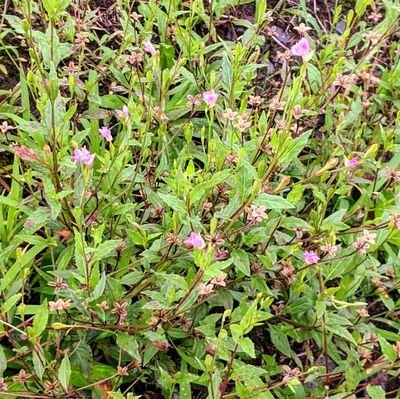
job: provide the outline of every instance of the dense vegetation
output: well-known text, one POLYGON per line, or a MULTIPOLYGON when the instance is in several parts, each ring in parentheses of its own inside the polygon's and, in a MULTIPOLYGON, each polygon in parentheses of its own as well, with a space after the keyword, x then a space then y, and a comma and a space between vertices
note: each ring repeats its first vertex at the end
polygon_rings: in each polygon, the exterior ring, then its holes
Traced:
POLYGON ((0 398, 133 398, 203 399, 400 398, 400 257, 399 151, 400 91, 399 0, 316 1, 296 0, 159 0, 3 0, 0 28, 0 398))

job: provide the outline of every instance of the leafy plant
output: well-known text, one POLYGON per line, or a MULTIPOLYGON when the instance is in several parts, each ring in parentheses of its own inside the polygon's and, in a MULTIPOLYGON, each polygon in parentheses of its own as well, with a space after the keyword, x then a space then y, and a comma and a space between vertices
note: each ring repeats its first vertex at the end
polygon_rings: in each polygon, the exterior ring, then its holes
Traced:
POLYGON ((16 0, 3 4, 0 67, 0 98, 0 240, 0 397, 63 398, 191 398, 228 399, 315 398, 398 397, 398 377, 400 360, 399 281, 400 210, 399 205, 399 51, 398 36, 399 2, 392 0, 321 3, 319 10, 308 2, 262 1, 120 1, 16 0))

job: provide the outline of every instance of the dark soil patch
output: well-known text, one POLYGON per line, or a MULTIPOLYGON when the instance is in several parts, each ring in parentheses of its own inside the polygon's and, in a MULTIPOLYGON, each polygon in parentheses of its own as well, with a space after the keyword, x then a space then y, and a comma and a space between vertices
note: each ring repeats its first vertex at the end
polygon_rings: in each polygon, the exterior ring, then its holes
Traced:
MULTIPOLYGON (((7 72, 7 74, 0 73, 0 90, 11 90, 15 88, 15 87, 19 82, 19 72, 15 65, 8 59, 6 55, 4 55, 4 56, 1 60, 2 65, 6 68, 7 72)), ((6 94, 0 94, 0 100, 1 100, 7 96, 6 94)))

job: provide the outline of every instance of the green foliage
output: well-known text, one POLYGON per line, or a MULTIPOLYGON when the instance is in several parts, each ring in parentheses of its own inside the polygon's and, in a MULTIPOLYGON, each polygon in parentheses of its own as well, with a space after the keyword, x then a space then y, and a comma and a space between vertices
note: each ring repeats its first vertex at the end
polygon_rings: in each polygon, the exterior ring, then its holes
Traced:
POLYGON ((400 257, 399 151, 400 93, 399 3, 393 0, 357 0, 353 2, 273 2, 258 0, 110 2, 58 0, 28 1, 5 1, 0 26, 0 397, 127 399, 149 398, 220 399, 384 398, 397 396, 400 359, 400 257), (311 47, 303 56, 296 56, 295 45, 302 37, 311 47))

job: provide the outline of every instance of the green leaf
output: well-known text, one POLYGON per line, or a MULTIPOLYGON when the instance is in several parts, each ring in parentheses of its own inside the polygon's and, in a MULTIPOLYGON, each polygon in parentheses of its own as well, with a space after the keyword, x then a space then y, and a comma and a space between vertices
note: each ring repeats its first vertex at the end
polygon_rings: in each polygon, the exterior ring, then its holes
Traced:
POLYGON ((317 300, 315 306, 317 317, 317 319, 321 319, 321 318, 325 312, 326 311, 326 307, 325 302, 321 300, 317 300))
POLYGON ((7 359, 5 355, 4 350, 2 346, 0 346, 0 377, 3 376, 4 371, 7 369, 7 359))
POLYGON ((107 395, 112 399, 125 399, 124 395, 120 392, 107 392, 107 395))
POLYGON ((172 209, 176 211, 181 214, 187 214, 187 210, 186 203, 182 200, 171 194, 167 194, 159 193, 158 194, 162 201, 172 209))
POLYGON ((257 24, 261 24, 264 21, 266 9, 267 9, 267 2, 263 0, 257 0, 256 3, 255 21, 256 21, 257 24))
POLYGON ((291 203, 282 197, 278 195, 272 195, 265 193, 261 193, 253 202, 253 204, 257 206, 264 206, 268 209, 291 209, 296 207, 291 203))
POLYGON ((99 261, 106 257, 110 255, 110 253, 116 249, 121 243, 121 240, 109 240, 102 243, 95 249, 94 254, 94 255, 91 261, 94 263, 94 262, 99 261))
POLYGON ((255 399, 275 399, 270 390, 267 390, 263 392, 255 395, 254 397, 252 394, 252 398, 255 399))
POLYGON ((368 385, 366 390, 371 399, 385 399, 385 392, 381 386, 378 386, 368 385))
POLYGON ((26 222, 27 225, 32 225, 36 229, 37 229, 44 225, 48 222, 52 220, 52 213, 50 208, 48 207, 39 207, 33 211, 29 216, 26 222))
POLYGON ((355 6, 355 12, 357 16, 362 16, 365 12, 367 7, 371 4, 372 0, 357 0, 355 6))
POLYGON ((120 279, 121 284, 128 285, 134 285, 136 284, 143 279, 144 275, 145 274, 139 271, 134 271, 123 276, 121 280, 120 279))
POLYGON ((175 63, 175 58, 174 60, 175 52, 174 47, 170 45, 163 43, 161 43, 159 47, 160 53, 160 65, 162 70, 166 69, 170 69, 175 63))
POLYGON ((140 361, 141 359, 138 348, 138 344, 135 337, 132 336, 126 333, 118 333, 116 342, 119 347, 130 355, 134 359, 140 361))
POLYGON ((346 273, 348 269, 355 268, 357 260, 359 256, 357 253, 351 256, 345 256, 355 251, 351 247, 347 248, 343 251, 343 257, 335 260, 332 263, 326 270, 327 276, 326 274, 325 280, 328 281, 342 276, 346 273))
POLYGON ((223 83, 227 90, 230 90, 232 86, 231 87, 232 75, 232 64, 226 52, 223 53, 222 62, 222 71, 223 83))
POLYGON ((94 108, 96 109, 87 110, 81 114, 82 119, 83 118, 95 120, 101 120, 107 118, 109 115, 110 117, 110 111, 98 108, 94 108))
POLYGON ((4 290, 9 287, 10 287, 17 277, 24 269, 26 265, 31 265, 36 256, 44 249, 49 245, 45 243, 43 244, 39 244, 32 247, 19 258, 14 263, 9 269, 5 275, 1 280, 0 284, 0 288, 4 290))
POLYGON ((233 173, 229 170, 223 170, 225 171, 220 171, 214 174, 210 179, 199 184, 194 187, 190 194, 190 200, 191 204, 196 204, 203 196, 209 190, 210 190, 219 184, 223 182, 233 173))
POLYGON ((48 307, 47 300, 45 300, 43 304, 40 307, 35 317, 34 318, 32 328, 30 331, 31 333, 31 337, 34 338, 39 337, 45 329, 47 325, 48 321, 48 307))
POLYGON ((238 341, 243 334, 243 330, 242 327, 238 324, 231 324, 230 327, 232 338, 235 343, 238 343, 238 341))
POLYGON ((321 229, 324 230, 328 230, 333 229, 334 231, 346 229, 348 228, 348 225, 347 225, 341 221, 346 213, 347 213, 347 209, 342 209, 332 213, 329 217, 325 218, 321 225, 321 229))
POLYGON ((305 188, 306 187, 300 184, 295 184, 294 186, 287 196, 287 200, 294 205, 298 203, 303 197, 303 193, 305 188))
POLYGON ((71 375, 71 368, 70 361, 67 355, 65 355, 62 361, 58 370, 58 378, 60 381, 65 391, 67 391, 71 375))
POLYGON ((239 195, 242 202, 246 201, 245 200, 251 192, 253 183, 257 175, 254 167, 248 162, 243 162, 239 168, 235 177, 235 187, 239 195))
POLYGON ((291 357, 291 349, 289 341, 287 336, 283 331, 281 326, 275 326, 271 325, 269 329, 271 340, 273 344, 278 350, 284 354, 289 357, 291 357))
POLYGON ((241 203, 240 198, 238 195, 235 195, 230 201, 227 206, 224 207, 219 216, 220 217, 227 220, 232 216, 241 203))
POLYGON ((99 281, 95 287, 92 294, 92 298, 93 300, 99 298, 104 292, 106 284, 106 274, 104 273, 103 272, 99 281))
POLYGON ((75 371, 77 368, 85 378, 89 377, 91 370, 93 359, 92 351, 90 345, 82 341, 83 342, 78 342, 74 345, 71 358, 71 363, 75 371))
POLYGON ((44 373, 44 367, 42 362, 36 351, 34 350, 32 353, 32 360, 34 368, 35 373, 37 377, 38 377, 41 381, 44 373))
POLYGON ((334 334, 354 344, 354 345, 358 345, 357 344, 354 338, 348 330, 348 329, 342 326, 338 325, 329 325, 328 323, 327 328, 328 330, 334 334))
POLYGON ((7 299, 5 303, 3 305, 3 310, 4 312, 8 312, 19 300, 22 296, 23 295, 19 293, 17 294, 16 294, 7 299))
POLYGON ((91 379, 95 381, 101 380, 112 376, 116 373, 116 369, 114 367, 101 363, 95 363, 92 368, 91 379))
POLYGON ((279 160, 282 163, 288 163, 292 161, 300 152, 306 145, 311 134, 311 131, 302 134, 294 140, 290 139, 288 147, 281 156, 279 160))
POLYGON ((232 252, 231 257, 236 268, 236 269, 240 271, 247 276, 251 275, 250 267, 250 263, 248 255, 244 250, 240 249, 237 249, 232 252))
POLYGON ((390 362, 393 363, 396 361, 397 357, 398 356, 396 351, 390 343, 384 338, 382 336, 378 336, 379 343, 383 354, 386 359, 390 362))
POLYGON ((244 352, 250 356, 252 358, 256 358, 255 351, 254 343, 247 337, 243 338, 239 338, 238 340, 239 350, 244 352))

